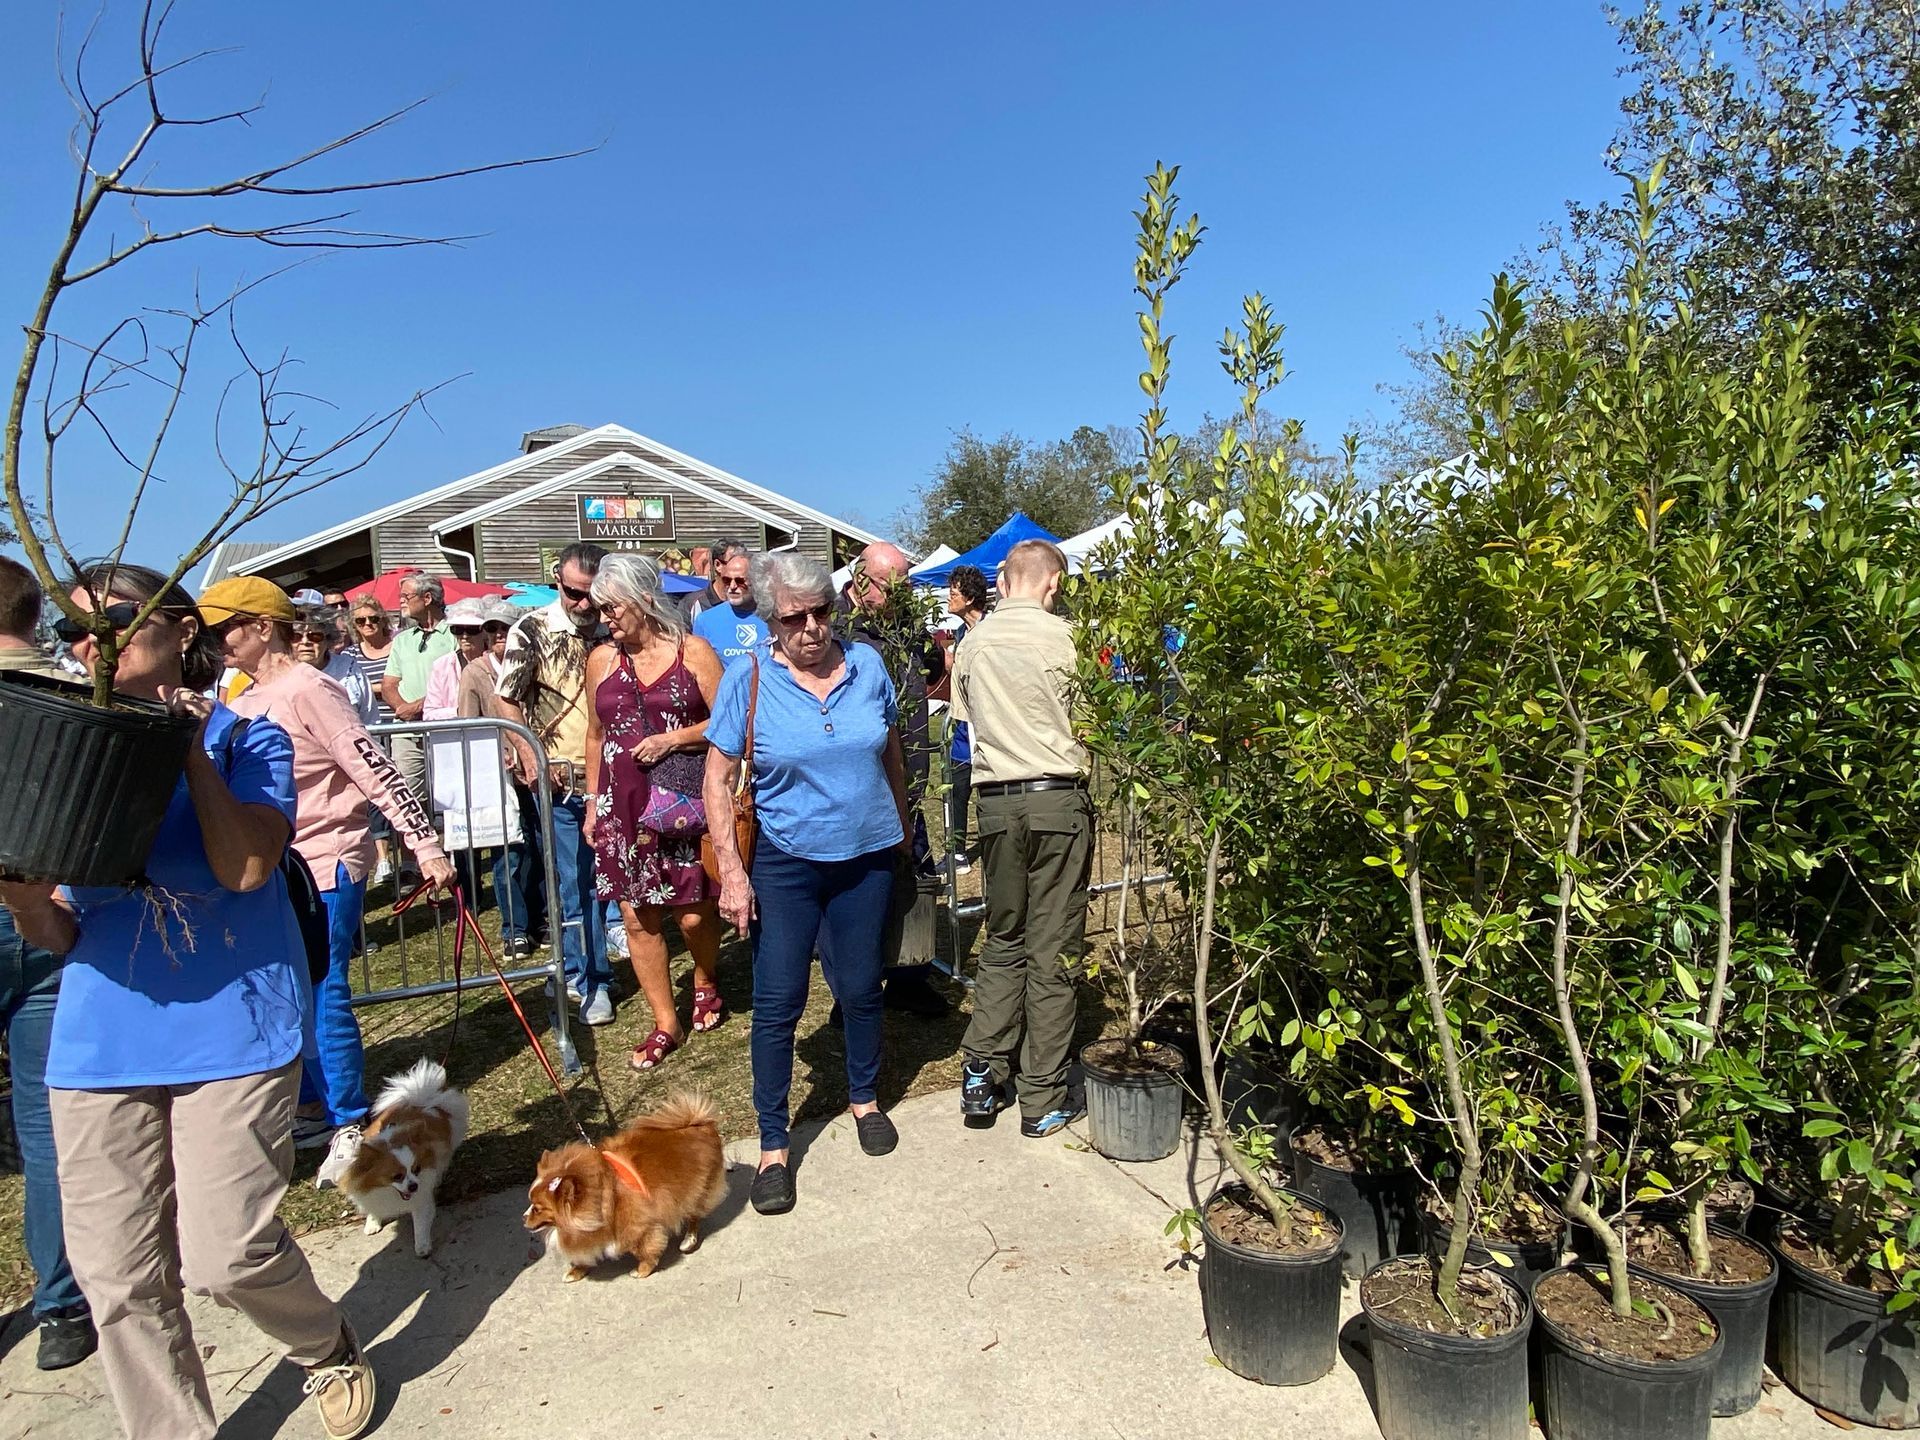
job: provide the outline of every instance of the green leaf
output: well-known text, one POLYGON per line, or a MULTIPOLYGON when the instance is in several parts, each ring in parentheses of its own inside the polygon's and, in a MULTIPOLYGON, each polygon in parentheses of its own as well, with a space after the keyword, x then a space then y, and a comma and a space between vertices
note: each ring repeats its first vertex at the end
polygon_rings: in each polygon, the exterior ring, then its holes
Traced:
POLYGON ((1466 794, 1462 791, 1455 791, 1453 797, 1455 810, 1458 816, 1463 819, 1467 818, 1469 811, 1466 794))
POLYGON ((1666 708, 1669 698, 1669 688, 1663 685, 1654 690, 1649 697, 1650 710, 1657 715, 1666 708))
POLYGON ((1838 1121, 1829 1119, 1818 1119, 1805 1122, 1802 1132, 1804 1138, 1817 1139, 1826 1138, 1844 1133, 1847 1127, 1838 1121))

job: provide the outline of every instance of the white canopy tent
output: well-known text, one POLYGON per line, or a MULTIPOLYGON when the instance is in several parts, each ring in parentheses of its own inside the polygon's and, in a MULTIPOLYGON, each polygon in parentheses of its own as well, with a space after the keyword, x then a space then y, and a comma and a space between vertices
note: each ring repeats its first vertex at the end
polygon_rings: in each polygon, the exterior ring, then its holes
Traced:
MULTIPOLYGON (((1124 513, 1086 531, 1062 541, 1061 547, 1069 562, 1070 569, 1077 573, 1085 568, 1088 558, 1101 544, 1130 534, 1134 521, 1130 515, 1124 513)), ((1235 510, 1227 512, 1225 542, 1231 548, 1237 548, 1244 543, 1240 511, 1235 510)))

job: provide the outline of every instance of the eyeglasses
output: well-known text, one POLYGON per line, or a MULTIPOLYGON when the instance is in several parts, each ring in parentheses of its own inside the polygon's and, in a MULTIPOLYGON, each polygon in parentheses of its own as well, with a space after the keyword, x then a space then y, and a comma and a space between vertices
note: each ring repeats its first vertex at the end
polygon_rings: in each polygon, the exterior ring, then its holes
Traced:
POLYGON ((331 637, 327 632, 321 629, 308 628, 293 630, 293 639, 297 642, 313 644, 327 644, 331 637))
POLYGON ((823 625, 829 623, 833 614, 833 606, 831 602, 825 602, 819 605, 803 610, 776 616, 779 623, 789 628, 797 628, 804 624, 809 618, 823 625))
MULTIPOLYGON (((101 612, 117 631, 123 631, 133 623, 141 607, 134 603, 115 603, 108 606, 101 612)), ((52 622, 52 629, 60 641, 70 646, 93 634, 92 630, 62 616, 52 622)))
POLYGON ((565 598, 576 603, 584 602, 591 599, 590 589, 579 589, 558 581, 558 587, 565 598))
POLYGON ((720 577, 716 582, 722 589, 744 589, 750 587, 750 578, 746 577, 735 578, 731 577, 720 577))

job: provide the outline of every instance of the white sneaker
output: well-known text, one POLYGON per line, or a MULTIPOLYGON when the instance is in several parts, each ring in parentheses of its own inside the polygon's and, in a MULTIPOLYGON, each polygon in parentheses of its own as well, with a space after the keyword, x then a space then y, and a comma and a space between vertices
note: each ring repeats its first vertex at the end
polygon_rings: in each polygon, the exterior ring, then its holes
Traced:
POLYGON ((623 925, 608 926, 606 933, 606 943, 610 955, 623 959, 631 959, 628 937, 623 925))
POLYGON ((328 1155, 318 1168, 315 1183, 318 1189, 335 1188, 342 1176, 357 1154, 362 1140, 362 1130, 359 1124, 350 1124, 341 1127, 335 1132, 330 1143, 328 1155))
POLYGON ((608 990, 603 987, 595 992, 591 1000, 582 1008, 581 1019, 586 1025, 596 1027, 610 1024, 615 1016, 614 1007, 608 990))
POLYGON ((369 881, 370 885, 379 885, 390 879, 393 872, 390 859, 383 858, 378 861, 369 881))

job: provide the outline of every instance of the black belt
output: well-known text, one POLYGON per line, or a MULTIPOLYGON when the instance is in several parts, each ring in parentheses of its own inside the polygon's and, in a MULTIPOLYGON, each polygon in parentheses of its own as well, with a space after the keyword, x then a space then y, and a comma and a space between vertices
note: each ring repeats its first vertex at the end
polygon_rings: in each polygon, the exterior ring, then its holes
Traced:
POLYGON ((1054 791, 1085 791, 1088 785, 1083 779, 1048 778, 1022 781, 987 782, 973 786, 973 793, 978 796, 997 797, 1020 794, 1054 791))

